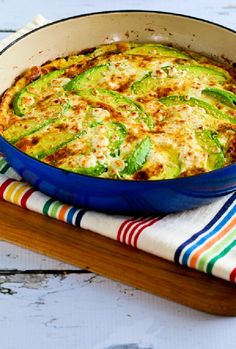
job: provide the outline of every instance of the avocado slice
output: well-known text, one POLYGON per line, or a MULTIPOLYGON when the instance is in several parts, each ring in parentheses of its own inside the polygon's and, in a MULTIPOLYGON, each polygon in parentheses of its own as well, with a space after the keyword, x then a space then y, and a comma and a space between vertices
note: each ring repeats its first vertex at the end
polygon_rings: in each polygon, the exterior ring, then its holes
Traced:
POLYGON ((146 94, 152 91, 156 91, 156 89, 160 86, 163 79, 155 77, 152 76, 152 71, 151 71, 146 74, 139 80, 136 81, 131 85, 131 89, 133 93, 137 95, 141 95, 146 94))
POLYGON ((150 115, 146 114, 144 110, 139 105, 129 98, 117 92, 99 88, 100 89, 95 89, 81 90, 77 92, 78 95, 92 103, 97 104, 101 104, 102 106, 107 105, 117 111, 122 115, 126 117, 133 118, 138 122, 143 121, 149 128, 153 128, 153 121, 150 115))
MULTIPOLYGON (((74 139, 70 142, 67 143, 63 150, 63 146, 55 150, 54 157, 59 168, 65 169, 71 171, 81 174, 89 175, 94 176, 99 176, 107 170, 108 165, 106 159, 101 163, 97 157, 96 160, 96 165, 94 166, 85 167, 79 166, 80 160, 92 154, 96 155, 96 150, 100 149, 100 145, 93 142, 95 138, 99 133, 98 127, 100 127, 100 123, 91 127, 88 131, 89 135, 87 137, 87 133, 81 134, 81 138, 80 136, 79 139, 74 139), (63 154, 68 154, 67 159, 63 154), (79 151, 77 151, 78 147, 79 144, 79 151)), ((126 136, 126 129, 124 125, 118 122, 104 122, 102 126, 105 127, 103 134, 108 140, 108 145, 103 149, 101 148, 104 156, 115 156, 119 152, 120 146, 123 142, 126 136)), ((51 162, 49 157, 49 162, 51 162)), ((47 161, 47 157, 45 160, 47 161)))
POLYGON ((100 163, 99 162, 96 166, 92 167, 84 168, 80 167, 74 168, 65 167, 67 168, 61 167, 60 168, 66 169, 70 171, 76 172, 76 173, 85 175, 94 176, 99 176, 107 170, 107 167, 104 165, 100 163))
POLYGON ((224 156, 221 145, 217 137, 217 133, 209 130, 204 130, 202 131, 197 131, 196 133, 196 137, 201 147, 208 152, 208 157, 206 166, 207 166, 208 171, 211 170, 217 169, 222 167, 224 163, 224 156))
MULTIPOLYGON (((179 155, 178 151, 168 144, 164 144, 162 145, 158 145, 157 149, 154 151, 159 154, 158 155, 160 159, 160 163, 161 165, 160 169, 157 165, 158 171, 153 174, 152 172, 151 175, 151 180, 160 180, 164 179, 175 178, 180 174, 181 168, 179 159, 179 155)), ((144 165, 143 169, 145 172, 145 170, 154 167, 155 172, 156 162, 154 164, 152 160, 150 160, 144 165)))
POLYGON ((117 52, 117 43, 110 43, 112 44, 103 45, 96 48, 90 55, 93 59, 94 58, 100 56, 102 56, 110 53, 117 52))
POLYGON ((58 103, 58 99, 53 98, 47 101, 46 105, 48 106, 46 113, 42 105, 39 111, 36 105, 31 111, 32 116, 23 117, 17 122, 10 126, 3 132, 3 136, 10 142, 14 144, 14 143, 18 141, 22 138, 31 134, 39 130, 52 123, 57 119, 64 115, 66 113, 70 106, 69 100, 66 97, 62 104, 58 103))
POLYGON ((204 109, 207 113, 209 115, 218 119, 222 119, 234 124, 236 124, 236 119, 232 118, 223 112, 222 112, 212 105, 204 101, 197 99, 193 97, 187 99, 183 96, 167 96, 169 97, 160 98, 159 101, 165 105, 168 106, 183 104, 185 104, 189 105, 193 107, 199 107, 204 109))
POLYGON ((93 67, 76 76, 76 77, 69 82, 63 86, 66 91, 85 89, 96 87, 101 79, 104 78, 104 74, 109 70, 109 63, 93 67))
POLYGON ((236 95, 233 93, 232 92, 221 89, 215 88, 212 87, 211 89, 210 87, 205 89, 202 92, 202 94, 213 97, 218 100, 222 103, 232 108, 236 109, 236 95))
MULTIPOLYGON (((218 83, 223 84, 227 78, 226 72, 222 70, 213 68, 209 68, 204 66, 190 65, 180 65, 173 67, 179 71, 186 71, 188 76, 180 76, 179 79, 189 79, 190 74, 191 75, 200 79, 207 76, 211 79, 214 78, 218 83)), ((151 71, 146 74, 139 80, 134 82, 131 87, 132 92, 138 95, 146 94, 151 92, 157 90, 158 87, 168 85, 168 83, 171 83, 171 79, 176 77, 168 76, 165 78, 161 78, 153 76, 153 72, 151 71)), ((169 66, 161 68, 168 74, 168 70, 172 66, 169 66)))
POLYGON ((77 135, 67 131, 61 131, 59 132, 53 129, 49 130, 46 132, 45 128, 36 132, 32 135, 25 137, 16 143, 16 146, 21 149, 29 155, 38 159, 41 159, 55 152, 55 151, 74 139, 79 135, 77 135), (24 147, 26 143, 26 150, 24 147))
MULTIPOLYGON (((222 69, 213 68, 200 65, 176 65, 174 68, 178 71, 186 71, 188 76, 191 75, 200 79, 204 77, 214 78, 219 84, 223 84, 227 79, 228 77, 228 73, 222 69)), ((168 66, 163 68, 163 69, 168 75, 168 70, 173 67, 169 66, 168 66)))
MULTIPOLYGON (((40 144, 37 143, 35 147, 37 154, 37 158, 42 158, 47 156, 61 149, 64 145, 73 140, 87 134, 87 132, 90 132, 90 137, 82 140, 87 144, 86 151, 93 152, 92 143, 88 146, 88 140, 89 138, 91 142, 99 133, 98 128, 101 124, 99 123, 95 124, 91 123, 89 128, 85 131, 84 129, 78 133, 72 129, 68 130, 62 131, 58 132, 58 128, 60 129, 60 124, 70 124, 70 116, 65 117, 56 121, 48 131, 47 129, 44 135, 44 131, 38 133, 36 132, 31 136, 40 137, 40 144), (61 132, 63 133, 62 140, 65 135, 65 143, 60 140, 61 136, 61 132), (45 151, 38 153, 38 149, 42 147, 45 151)), ((118 122, 105 122, 101 125, 105 128, 104 136, 106 136, 109 141, 108 148, 112 156, 114 156, 119 153, 120 145, 124 142, 127 132, 125 127, 122 123, 118 122)), ((89 126, 86 124, 85 128, 89 126)))
POLYGON ((180 58, 187 59, 191 59, 191 57, 187 54, 175 48, 171 47, 161 44, 149 43, 151 44, 133 44, 131 48, 126 51, 125 50, 125 54, 132 55, 138 55, 159 56, 159 55, 163 56, 180 58))
POLYGON ((126 165, 124 169, 121 174, 121 176, 130 175, 131 175, 138 171, 144 164, 145 163, 151 148, 152 144, 151 140, 149 137, 145 137, 140 143, 136 145, 135 149, 129 154, 125 160, 126 164, 126 165))
POLYGON ((42 94, 44 90, 47 90, 48 84, 49 86, 52 81, 52 80, 56 79, 63 75, 64 71, 66 70, 57 70, 44 75, 43 75, 39 78, 26 86, 17 93, 14 95, 12 103, 13 109, 16 115, 20 116, 24 115, 30 111, 37 101, 38 97, 42 94), (31 101, 29 104, 25 103, 27 100, 31 101))
POLYGON ((58 119, 54 120, 54 122, 45 127, 40 129, 32 134, 31 134, 20 139, 15 145, 26 153, 38 159, 41 159, 53 153, 62 147, 69 142, 77 138, 87 132, 84 130, 78 132, 76 128, 70 127, 72 126, 69 121, 70 117, 65 116, 58 119))
POLYGON ((4 138, 13 144, 17 142, 18 140, 35 132, 48 125, 54 121, 56 119, 48 119, 50 120, 39 118, 38 116, 37 118, 33 117, 29 118, 29 117, 24 119, 19 121, 19 122, 14 124, 7 129, 3 133, 4 138))
POLYGON ((106 134, 108 138, 110 143, 109 147, 111 151, 111 155, 114 156, 115 156, 119 153, 121 144, 123 143, 126 137, 127 133, 126 127, 121 123, 119 122, 108 122, 104 124, 107 128, 106 134))

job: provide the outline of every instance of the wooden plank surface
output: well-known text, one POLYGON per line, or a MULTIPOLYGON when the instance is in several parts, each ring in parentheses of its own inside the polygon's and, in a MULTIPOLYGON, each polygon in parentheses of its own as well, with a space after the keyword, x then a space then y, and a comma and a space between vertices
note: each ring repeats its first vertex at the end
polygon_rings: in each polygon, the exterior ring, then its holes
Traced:
POLYGON ((0 206, 0 238, 31 249, 44 254, 100 274, 182 304, 210 313, 220 315, 236 315, 236 286, 230 283, 172 263, 121 244, 117 242, 86 230, 76 228, 41 215, 34 213, 4 202, 0 206))

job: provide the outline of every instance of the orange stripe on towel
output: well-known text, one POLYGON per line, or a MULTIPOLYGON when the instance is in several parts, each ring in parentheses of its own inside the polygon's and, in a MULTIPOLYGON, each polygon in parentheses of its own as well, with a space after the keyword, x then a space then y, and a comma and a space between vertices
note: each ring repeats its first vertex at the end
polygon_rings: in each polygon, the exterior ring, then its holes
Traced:
POLYGON ((67 205, 63 205, 60 210, 58 215, 58 219, 62 221, 66 221, 65 217, 68 210, 71 206, 67 205))

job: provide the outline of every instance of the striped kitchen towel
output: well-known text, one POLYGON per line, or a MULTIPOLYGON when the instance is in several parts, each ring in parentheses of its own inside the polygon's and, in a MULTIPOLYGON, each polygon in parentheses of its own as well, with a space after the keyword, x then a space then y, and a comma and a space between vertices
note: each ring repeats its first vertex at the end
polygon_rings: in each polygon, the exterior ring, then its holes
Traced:
POLYGON ((146 217, 130 217, 100 213, 64 204, 40 192, 21 180, 20 176, 15 172, 1 154, 0 159, 0 198, 28 209, 57 219, 76 226, 93 231, 123 243, 175 262, 222 278, 236 283, 236 193, 228 195, 207 206, 179 213, 146 217))
MULTIPOLYGON (((210 205, 175 214, 153 216, 149 217, 128 217, 117 215, 110 215, 87 210, 64 204, 38 191, 23 181, 20 177, 9 165, 2 154, 0 158, 0 198, 31 210, 82 228, 87 229, 158 256, 221 278, 236 283, 236 193, 222 197, 210 205)), ((41 16, 36 16, 32 22, 9 38, 4 40, 0 45, 0 49, 7 45, 12 40, 37 26, 44 24, 46 20, 41 16)))

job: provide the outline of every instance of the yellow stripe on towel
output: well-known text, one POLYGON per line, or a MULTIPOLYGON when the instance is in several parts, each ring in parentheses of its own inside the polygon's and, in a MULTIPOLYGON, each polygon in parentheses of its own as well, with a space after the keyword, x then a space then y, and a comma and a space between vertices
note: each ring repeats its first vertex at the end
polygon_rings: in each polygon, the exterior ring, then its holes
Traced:
POLYGON ((18 205, 20 204, 18 200, 19 200, 20 195, 27 189, 25 188, 29 188, 29 185, 26 184, 21 182, 12 182, 6 189, 4 193, 4 199, 8 201, 12 202, 18 205), (14 192, 14 196, 13 194, 14 192))
POLYGON ((25 192, 31 188, 29 185, 25 184, 23 186, 18 188, 14 194, 12 198, 12 200, 15 204, 20 205, 20 200, 25 192))

